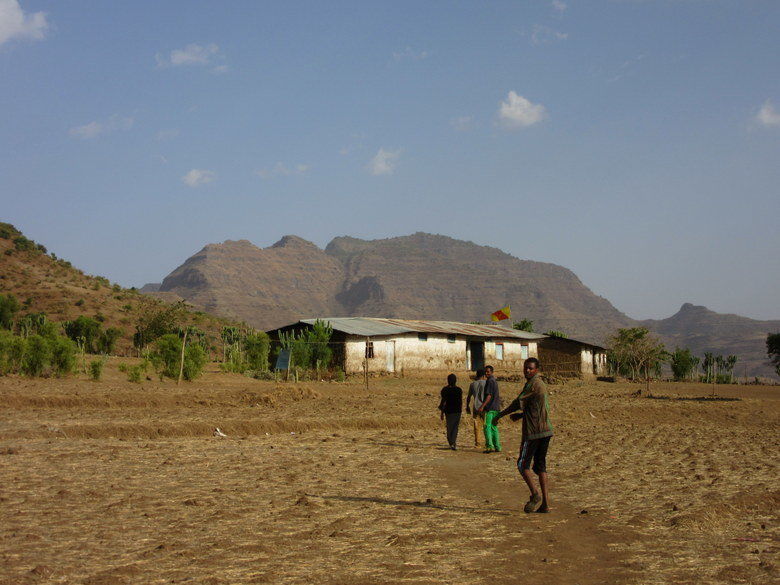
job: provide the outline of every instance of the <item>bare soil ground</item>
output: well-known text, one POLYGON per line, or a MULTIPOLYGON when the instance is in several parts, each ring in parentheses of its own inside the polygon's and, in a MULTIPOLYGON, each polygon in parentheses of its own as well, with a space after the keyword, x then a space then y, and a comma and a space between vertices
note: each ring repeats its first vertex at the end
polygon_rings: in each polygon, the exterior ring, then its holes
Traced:
MULTIPOLYGON (((711 390, 705 385, 655 384, 652 398, 630 396, 636 385, 573 382, 550 389, 556 433, 549 452, 553 513, 524 515, 520 509, 527 497, 515 467, 520 425, 502 420, 503 454, 486 455, 473 447, 473 435, 464 418, 457 453, 445 448, 444 430, 435 413, 441 381, 431 378, 373 379, 367 394, 360 382, 277 384, 214 372, 193 383, 127 383, 113 360, 107 365, 104 381, 0 378, 0 583, 150 584, 155 583, 409 583, 578 583, 770 583, 778 581, 778 448, 780 441, 780 393, 776 387, 718 387, 719 399, 705 399, 711 390), (229 436, 213 437, 214 426, 229 436)), ((502 383, 505 401, 516 395, 518 383, 502 383)))

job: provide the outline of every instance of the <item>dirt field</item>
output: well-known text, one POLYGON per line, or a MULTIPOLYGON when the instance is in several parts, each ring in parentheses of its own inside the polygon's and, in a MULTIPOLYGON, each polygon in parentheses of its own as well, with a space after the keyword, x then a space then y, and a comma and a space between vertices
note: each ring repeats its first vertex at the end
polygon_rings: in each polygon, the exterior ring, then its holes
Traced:
MULTIPOLYGON (((0 379, 0 583, 150 584, 155 583, 331 583, 336 584, 511 583, 586 584, 619 583, 770 583, 778 581, 780 388, 718 387, 719 400, 701 400, 710 388, 698 385, 654 385, 655 398, 632 398, 633 385, 573 382, 552 388, 551 400, 556 431, 549 454, 553 512, 549 515, 521 513, 527 495, 515 467, 520 425, 502 420, 503 453, 487 455, 473 448, 473 435, 463 421, 458 452, 449 451, 436 412, 440 379, 373 379, 368 394, 359 382, 278 384, 211 372, 194 384, 128 383, 110 361, 103 381, 0 379), (229 436, 213 437, 214 426, 229 436)), ((502 383, 505 401, 517 395, 517 383, 502 383)))

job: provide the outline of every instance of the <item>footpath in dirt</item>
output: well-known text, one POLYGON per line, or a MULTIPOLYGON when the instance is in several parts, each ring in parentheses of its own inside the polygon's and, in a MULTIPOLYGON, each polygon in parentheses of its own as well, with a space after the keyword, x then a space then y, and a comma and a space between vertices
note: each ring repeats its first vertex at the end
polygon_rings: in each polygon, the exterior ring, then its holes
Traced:
POLYGON ((497 483, 497 478, 511 473, 516 457, 515 451, 506 450, 499 454, 483 454, 477 450, 462 450, 456 453, 444 450, 437 464, 450 489, 463 499, 482 498, 486 511, 504 510, 503 514, 496 514, 496 522, 503 524, 509 534, 509 538, 483 540, 490 546, 484 568, 485 582, 496 584, 526 582, 543 582, 561 584, 594 585, 606 583, 616 584, 633 582, 625 555, 615 550, 615 545, 624 543, 636 537, 628 532, 602 528, 603 519, 600 514, 576 506, 570 490, 564 489, 552 480, 552 512, 548 514, 524 514, 522 507, 528 499, 528 491, 518 472, 515 484, 497 483))

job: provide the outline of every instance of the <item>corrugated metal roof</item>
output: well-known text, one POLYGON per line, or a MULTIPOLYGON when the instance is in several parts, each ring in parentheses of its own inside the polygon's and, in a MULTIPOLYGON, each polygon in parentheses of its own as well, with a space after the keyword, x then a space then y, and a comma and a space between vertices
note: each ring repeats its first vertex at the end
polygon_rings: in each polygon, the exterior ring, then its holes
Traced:
MULTIPOLYGON (((502 326, 469 324, 457 322, 441 321, 351 317, 340 318, 320 318, 332 326, 334 330, 349 334, 369 337, 373 336, 415 332, 426 333, 454 334, 472 337, 507 338, 514 338, 528 340, 537 340, 546 337, 545 335, 517 330, 502 326)), ((304 319, 300 322, 312 325, 317 319, 304 319)))

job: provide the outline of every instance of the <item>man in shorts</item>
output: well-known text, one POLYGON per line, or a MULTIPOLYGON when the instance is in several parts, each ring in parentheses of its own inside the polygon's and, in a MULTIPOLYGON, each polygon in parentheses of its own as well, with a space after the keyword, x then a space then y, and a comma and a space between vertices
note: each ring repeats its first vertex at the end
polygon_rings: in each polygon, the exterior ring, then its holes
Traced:
POLYGON ((520 414, 512 415, 513 420, 522 417, 522 433, 520 451, 517 466, 530 491, 530 498, 523 508, 526 513, 536 512, 543 513, 550 513, 548 490, 548 481, 546 467, 546 457, 550 440, 553 435, 553 429, 549 416, 549 402, 545 384, 538 374, 540 365, 538 359, 530 358, 524 361, 524 376, 527 380, 520 394, 511 404, 494 418, 494 423, 502 417, 518 410, 523 410, 520 414), (539 489, 535 486, 531 470, 539 477, 539 489))

